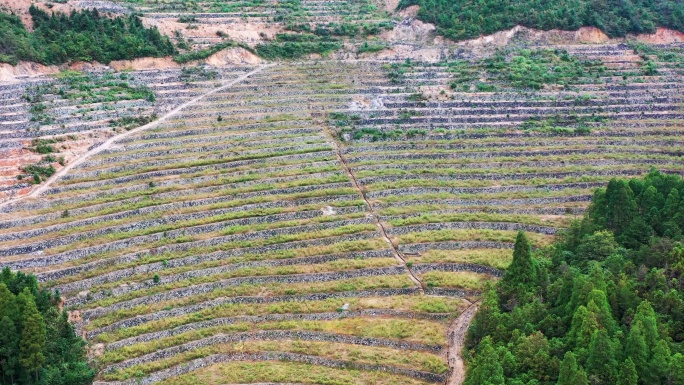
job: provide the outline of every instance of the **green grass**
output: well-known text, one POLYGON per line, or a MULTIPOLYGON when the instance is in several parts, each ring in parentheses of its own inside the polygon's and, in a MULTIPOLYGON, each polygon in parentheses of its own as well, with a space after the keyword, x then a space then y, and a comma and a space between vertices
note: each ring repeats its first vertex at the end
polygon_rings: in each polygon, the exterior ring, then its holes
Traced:
POLYGON ((406 253, 408 260, 413 263, 468 263, 489 266, 500 269, 505 269, 509 266, 512 259, 512 250, 506 249, 470 249, 466 250, 429 250, 425 252, 421 252, 419 256, 415 257, 406 253))
POLYGON ((484 289, 487 282, 493 279, 491 276, 469 272, 449 272, 434 271, 425 273, 420 276, 425 285, 429 287, 456 288, 460 288, 470 290, 480 291, 484 289))
POLYGON ((146 374, 157 371, 198 358, 220 353, 255 352, 289 352, 363 363, 393 365, 400 367, 413 368, 417 367, 424 371, 441 374, 447 371, 448 367, 441 358, 433 354, 411 351, 323 342, 299 341, 247 341, 236 344, 222 344, 196 349, 192 351, 175 355, 171 358, 131 367, 107 374, 103 377, 108 380, 122 380, 136 376, 141 372, 146 374))

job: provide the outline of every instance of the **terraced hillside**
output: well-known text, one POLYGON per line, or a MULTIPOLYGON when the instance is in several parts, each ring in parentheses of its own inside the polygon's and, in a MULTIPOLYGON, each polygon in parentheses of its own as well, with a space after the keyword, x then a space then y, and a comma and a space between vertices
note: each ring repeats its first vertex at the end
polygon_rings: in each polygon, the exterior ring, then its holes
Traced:
MULTIPOLYGON (((464 327, 476 308, 479 291, 507 267, 516 233, 523 229, 535 247, 543 247, 586 208, 594 188, 617 176, 642 175, 652 167, 682 173, 681 47, 636 48, 623 45, 562 46, 554 54, 581 71, 559 70, 552 79, 541 79, 538 88, 519 83, 512 68, 530 54, 513 50, 487 62, 473 55, 438 63, 322 60, 224 68, 219 83, 187 98, 169 84, 170 104, 177 107, 143 129, 123 130, 41 186, 39 197, 2 205, 0 220, 0 266, 34 272, 45 285, 60 292, 80 333, 88 340, 101 383, 136 384, 327 383, 330 377, 343 384, 400 384, 458 383, 463 366, 457 355, 464 327)), ((526 74, 547 63, 533 55, 526 74)), ((161 71, 144 73, 152 79, 171 75, 161 71)))
POLYGON ((99 70, 87 72, 64 71, 56 77, 45 77, 1 85, 2 97, 0 104, 0 196, 4 199, 22 195, 31 189, 32 185, 46 179, 91 148, 95 147, 114 135, 151 122, 178 106, 211 89, 224 80, 240 74, 246 69, 238 68, 214 69, 196 66, 182 68, 159 71, 116 72, 99 70))
POLYGON ((365 0, 322 1, 318 0, 297 0, 275 1, 271 0, 229 1, 186 1, 171 0, 156 2, 121 3, 116 5, 130 8, 130 12, 137 12, 143 14, 148 24, 158 26, 162 29, 173 33, 173 38, 182 45, 187 44, 190 49, 204 49, 223 42, 228 38, 251 45, 272 40, 276 34, 287 31, 310 32, 323 28, 330 31, 326 36, 332 35, 353 37, 359 33, 359 29, 366 28, 366 33, 375 34, 381 30, 383 26, 389 26, 390 16, 383 1, 365 0))

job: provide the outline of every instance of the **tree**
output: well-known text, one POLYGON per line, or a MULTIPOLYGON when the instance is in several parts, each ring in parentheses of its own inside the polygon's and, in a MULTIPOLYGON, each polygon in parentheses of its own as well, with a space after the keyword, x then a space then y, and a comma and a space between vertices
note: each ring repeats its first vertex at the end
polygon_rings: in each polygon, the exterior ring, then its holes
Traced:
POLYGON ((644 373, 648 370, 648 366, 650 355, 650 351, 646 339, 646 335, 642 321, 638 320, 638 321, 633 322, 625 343, 625 354, 634 364, 638 373, 644 373))
POLYGON ((20 296, 26 295, 27 299, 21 316, 22 326, 21 339, 19 345, 19 362, 26 372, 34 374, 37 380, 38 372, 42 367, 45 362, 45 357, 43 353, 46 343, 46 329, 43 317, 40 314, 30 293, 25 289, 20 296))
POLYGON ((592 290, 589 296, 589 301, 587 306, 587 310, 593 313, 599 326, 603 327, 612 336, 617 329, 617 324, 613 317, 611 309, 605 292, 601 290, 592 290))
POLYGON ((633 361, 629 358, 627 358, 621 367, 616 385, 638 385, 638 377, 637 373, 636 368, 633 361))
POLYGON ((654 309, 653 308, 648 300, 644 300, 638 306, 633 322, 634 323, 640 322, 643 327, 644 336, 649 352, 654 349, 659 339, 659 335, 657 325, 657 321, 654 309))
POLYGON ((577 364, 576 358, 572 352, 568 350, 565 354, 563 361, 561 362, 557 385, 588 385, 588 380, 585 372, 577 364))
POLYGON ((580 242, 577 248, 576 257, 573 259, 572 264, 581 268, 586 269, 590 261, 603 261, 609 256, 617 252, 618 245, 611 231, 601 230, 589 235, 585 235, 580 242))
POLYGON ((665 383, 668 376, 669 366, 670 366, 671 354, 666 341, 660 340, 654 348, 651 359, 649 363, 649 370, 642 374, 645 383, 652 384, 657 384, 665 383))
POLYGON ((479 343, 482 339, 488 335, 492 335, 495 331, 497 326, 501 321, 500 319, 502 315, 499 309, 498 297, 495 290, 491 285, 484 291, 482 302, 468 330, 466 337, 466 346, 473 347, 479 343))
POLYGON ((502 367, 495 350, 492 345, 491 337, 485 337, 481 342, 479 346, 479 350, 472 364, 468 368, 466 379, 462 385, 504 385, 505 381, 502 367))
POLYGON ((598 322, 595 314, 591 312, 584 306, 580 306, 575 312, 573 316, 570 329, 568 333, 569 346, 574 347, 583 363, 586 356, 586 352, 589 348, 591 339, 598 327, 598 322))
POLYGON ((537 266, 531 254, 531 246, 523 231, 519 231, 516 238, 513 255, 513 259, 504 276, 501 280, 498 286, 502 306, 508 309, 512 309, 517 304, 526 301, 534 291, 537 280, 537 266))
POLYGON ((541 332, 537 331, 528 336, 521 336, 515 344, 514 352, 519 370, 540 381, 547 382, 558 372, 558 361, 551 357, 549 340, 541 332))
POLYGON ((599 329, 593 333, 589 349, 586 366, 587 372, 593 384, 606 384, 604 385, 614 384, 617 376, 617 364, 613 347, 607 332, 603 329, 599 329))
POLYGON ((9 377, 10 383, 14 383, 14 377, 16 373, 17 358, 19 349, 19 336, 13 321, 9 317, 5 316, 0 319, 0 369, 2 370, 3 384, 5 383, 6 377, 9 377))
POLYGON ((669 382, 672 385, 684 385, 684 357, 681 353, 678 353, 672 356, 669 369, 670 375, 669 382))
POLYGON ((607 213, 607 227, 611 230, 619 237, 628 227, 632 222, 638 208, 632 192, 627 182, 623 180, 619 180, 614 183, 612 179, 608 186, 606 193, 609 207, 607 213))

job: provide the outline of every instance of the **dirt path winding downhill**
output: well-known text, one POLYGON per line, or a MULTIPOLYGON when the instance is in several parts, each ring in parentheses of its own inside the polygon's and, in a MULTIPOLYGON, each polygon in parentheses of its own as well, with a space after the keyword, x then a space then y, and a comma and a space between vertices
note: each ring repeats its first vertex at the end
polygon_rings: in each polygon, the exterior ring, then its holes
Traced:
POLYGON ((373 207, 372 203, 367 199, 361 186, 353 172, 347 163, 340 149, 340 144, 333 134, 325 124, 321 122, 324 133, 327 137, 331 145, 334 149, 339 162, 351 179, 358 193, 367 205, 371 216, 385 242, 391 247, 394 257, 405 269, 411 281, 412 280, 421 294, 425 293, 424 288, 420 280, 416 277, 408 266, 405 259, 401 254, 395 244, 393 244, 380 220, 379 216, 373 207))
POLYGON ((449 345, 447 355, 448 364, 451 369, 451 375, 447 380, 446 385, 461 385, 465 378, 465 364, 461 354, 464 344, 465 335, 471 322, 475 315, 479 307, 479 302, 473 303, 450 324, 449 328, 448 337, 449 345))
POLYGON ((182 110, 208 96, 223 90, 243 81, 255 74, 263 70, 276 64, 263 65, 252 71, 247 73, 216 88, 214 88, 176 107, 156 120, 152 122, 129 131, 124 132, 110 138, 98 146, 83 154, 57 172, 43 183, 35 186, 29 194, 0 203, 0 208, 20 201, 27 198, 34 198, 46 191, 53 183, 75 167, 79 165, 89 158, 111 147, 116 141, 145 130, 153 128, 157 126, 182 110))

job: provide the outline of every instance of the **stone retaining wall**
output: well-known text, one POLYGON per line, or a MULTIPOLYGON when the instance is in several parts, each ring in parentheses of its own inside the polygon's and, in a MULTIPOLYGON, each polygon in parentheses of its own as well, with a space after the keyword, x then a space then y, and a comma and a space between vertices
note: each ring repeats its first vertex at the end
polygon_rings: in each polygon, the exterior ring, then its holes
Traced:
POLYGON ((102 371, 106 373, 172 357, 176 355, 214 345, 243 342, 253 340, 293 340, 316 341, 388 348, 403 350, 426 351, 439 354, 443 346, 368 337, 358 337, 350 335, 344 335, 309 331, 267 330, 268 331, 245 332, 226 334, 220 334, 165 349, 158 350, 152 353, 110 365, 102 371))
MULTIPOLYGON (((156 294, 115 303, 106 307, 83 310, 81 316, 85 319, 94 319, 109 313, 142 305, 154 304, 175 299, 207 293, 224 288, 242 285, 262 285, 266 283, 277 283, 288 284, 326 282, 365 277, 397 275, 403 275, 407 273, 402 265, 394 267, 372 268, 336 272, 307 274, 284 275, 257 277, 250 277, 232 278, 171 290, 156 294)), ((90 302, 86 297, 79 301, 73 300, 77 304, 84 304, 90 302)), ((106 297, 100 293, 94 296, 93 300, 106 297)))
POLYGON ((439 321, 446 320, 454 315, 450 313, 423 313, 400 311, 389 309, 363 309, 365 310, 320 313, 300 314, 269 314, 257 316, 238 316, 212 319, 210 320, 186 324, 172 329, 168 329, 136 336, 117 341, 106 345, 105 350, 109 351, 118 349, 135 344, 147 342, 188 332, 193 330, 197 330, 224 325, 228 325, 240 323, 258 323, 288 321, 326 321, 346 318, 369 317, 386 317, 406 319, 436 320, 439 321))
POLYGON ((437 383, 442 383, 446 381, 447 375, 424 372, 384 365, 364 364, 359 363, 291 353, 277 352, 267 353, 246 353, 220 354, 198 359, 164 370, 154 373, 141 379, 134 379, 121 382, 102 382, 101 385, 147 385, 164 381, 170 378, 184 374, 222 362, 251 361, 279 361, 296 362, 323 366, 332 368, 377 371, 382 371, 414 378, 425 381, 437 383))
MULTIPOLYGON (((195 313, 205 309, 209 309, 230 304, 260 304, 286 302, 295 301, 299 302, 312 301, 320 301, 337 298, 370 297, 386 297, 404 295, 412 295, 418 293, 418 289, 414 287, 409 288, 367 290, 359 291, 351 291, 332 293, 320 293, 300 295, 272 296, 249 296, 229 297, 219 298, 201 303, 157 312, 150 314, 139 315, 134 317, 115 322, 109 325, 87 332, 87 339, 91 339, 102 333, 115 331, 121 328, 128 328, 132 327, 156 320, 180 316, 195 313)), ((83 319, 87 322, 91 319, 87 317, 83 319)))

